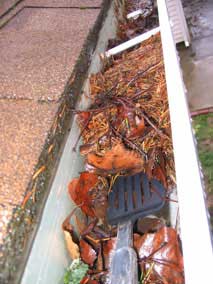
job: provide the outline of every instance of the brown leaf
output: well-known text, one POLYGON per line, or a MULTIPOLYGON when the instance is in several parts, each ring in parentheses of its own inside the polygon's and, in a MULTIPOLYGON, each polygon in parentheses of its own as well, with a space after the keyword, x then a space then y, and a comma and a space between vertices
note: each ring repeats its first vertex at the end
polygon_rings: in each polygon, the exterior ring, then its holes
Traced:
POLYGON ((98 284, 100 283, 96 280, 89 279, 91 278, 89 276, 85 276, 81 281, 80 284, 98 284))
POLYGON ((62 228, 64 233, 64 236, 66 244, 68 251, 69 254, 72 259, 75 259, 80 257, 80 254, 78 244, 78 238, 75 232, 71 223, 70 224, 70 220, 74 213, 76 209, 76 207, 66 218, 62 224, 62 228))
POLYGON ((116 241, 116 237, 111 238, 110 240, 103 242, 103 253, 104 259, 105 269, 109 269, 109 263, 110 255, 115 245, 116 241))
POLYGON ((87 157, 87 163, 86 168, 92 172, 102 175, 114 174, 122 172, 129 173, 134 173, 142 171, 144 162, 142 158, 134 151, 130 151, 124 148, 125 147, 121 144, 116 144, 112 149, 108 151, 102 156, 98 156, 97 154, 93 153, 89 153, 87 157))
POLYGON ((86 155, 91 152, 94 151, 96 151, 97 147, 97 143, 91 143, 89 144, 90 143, 82 145, 79 147, 80 153, 82 155, 86 155))
POLYGON ((79 218, 79 217, 75 215, 75 221, 78 231, 80 234, 85 231, 88 225, 86 221, 86 218, 79 218))
POLYGON ((90 194, 89 193, 96 185, 98 181, 98 176, 92 173, 85 172, 81 173, 80 178, 76 178, 71 181, 69 185, 69 193, 72 199, 82 210, 85 214, 91 217, 95 217, 95 215, 94 211, 92 207, 92 199, 90 194))
POLYGON ((92 247, 92 246, 88 244, 85 240, 81 239, 80 242, 80 251, 81 259, 90 266, 92 267, 94 263, 97 258, 97 256, 96 252, 92 247))
POLYGON ((104 264, 102 252, 103 247, 102 249, 102 245, 100 242, 100 245, 98 253, 97 266, 97 270, 99 271, 103 271, 104 269, 104 264))
POLYGON ((68 231, 64 231, 64 236, 65 240, 69 255, 70 255, 71 259, 78 259, 80 256, 79 248, 78 246, 73 240, 71 235, 68 231))
POLYGON ((183 265, 183 259, 179 244, 178 237, 176 232, 173 228, 163 227, 157 232, 153 234, 146 234, 141 237, 137 234, 134 234, 134 246, 136 249, 140 258, 140 264, 144 274, 145 275, 150 268, 153 262, 154 264, 152 271, 151 269, 150 278, 150 283, 156 281, 161 280, 163 284, 184 284, 183 265))
POLYGON ((102 184, 99 184, 99 186, 91 192, 92 206, 94 210, 95 215, 97 218, 102 220, 105 221, 107 209, 108 207, 108 193, 105 187, 102 182, 102 184))
POLYGON ((137 222, 137 232, 140 234, 142 234, 156 231, 158 230, 165 225, 165 223, 162 219, 155 217, 147 217, 143 218, 140 218, 137 222))
POLYGON ((86 111, 82 111, 82 112, 78 114, 78 120, 80 124, 80 125, 84 126, 88 120, 90 116, 90 112, 86 111))
POLYGON ((148 160, 149 160, 146 166, 146 172, 149 178, 154 178, 158 180, 162 183, 165 188, 167 188, 166 169, 165 163, 165 159, 164 154, 163 154, 161 149, 159 148, 154 148, 150 150, 148 154, 148 160))
POLYGON ((140 120, 136 115, 135 120, 135 125, 131 127, 130 128, 129 132, 127 136, 129 138, 135 138, 139 137, 144 133, 145 127, 144 119, 143 116, 140 120))

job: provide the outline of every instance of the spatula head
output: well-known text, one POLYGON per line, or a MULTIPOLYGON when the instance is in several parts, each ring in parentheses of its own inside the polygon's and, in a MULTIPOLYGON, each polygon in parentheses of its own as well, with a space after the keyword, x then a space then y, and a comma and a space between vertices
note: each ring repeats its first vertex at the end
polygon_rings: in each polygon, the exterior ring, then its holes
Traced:
POLYGON ((160 182, 155 179, 149 180, 148 179, 147 175, 143 173, 141 173, 131 176, 121 176, 117 178, 112 188, 112 190, 109 194, 109 207, 107 213, 107 217, 109 224, 113 225, 130 220, 135 221, 140 217, 144 217, 155 212, 159 210, 164 206, 166 190, 165 189, 160 182))

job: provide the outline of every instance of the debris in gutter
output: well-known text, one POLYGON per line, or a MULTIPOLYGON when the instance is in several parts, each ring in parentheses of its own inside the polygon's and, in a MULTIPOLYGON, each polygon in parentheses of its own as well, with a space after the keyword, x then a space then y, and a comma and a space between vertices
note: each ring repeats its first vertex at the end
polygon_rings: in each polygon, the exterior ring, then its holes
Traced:
MULTIPOLYGON (((82 223, 74 213, 73 215, 76 221, 79 235, 78 243, 81 260, 89 266, 87 273, 79 283, 98 284, 107 283, 108 279, 110 256, 115 244, 117 232, 117 227, 109 226, 105 217, 108 204, 107 197, 118 175, 131 175, 138 172, 145 171, 149 178, 157 178, 170 193, 175 186, 175 172, 168 103, 160 34, 157 33, 130 51, 125 51, 118 57, 111 58, 100 72, 91 76, 90 81, 90 92, 91 106, 85 110, 72 110, 77 115, 83 143, 79 149, 81 155, 85 156, 85 172, 81 173, 79 177, 72 180, 69 185, 69 193, 71 198, 86 217, 82 223)), ((139 283, 144 284, 184 284, 183 259, 178 234, 175 229, 169 227, 165 219, 152 216, 148 216, 146 225, 145 220, 139 219, 134 229, 134 247, 138 255, 139 275, 139 283)), ((128 1, 126 3, 132 3, 136 1, 128 1)))

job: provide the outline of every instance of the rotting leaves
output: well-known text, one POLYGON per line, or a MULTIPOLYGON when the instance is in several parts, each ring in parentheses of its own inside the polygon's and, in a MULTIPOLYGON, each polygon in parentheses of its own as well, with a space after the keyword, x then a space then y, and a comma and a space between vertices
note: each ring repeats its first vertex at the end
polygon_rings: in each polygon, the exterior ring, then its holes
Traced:
POLYGON ((176 232, 173 228, 163 227, 155 233, 150 234, 146 234, 140 238, 139 234, 134 236, 134 244, 139 256, 139 263, 144 276, 146 276, 149 270, 149 277, 146 281, 146 283, 156 283, 169 284, 173 283, 176 284, 180 284, 184 283, 183 266, 183 259, 179 243, 178 236, 176 232))
POLYGON ((69 193, 72 199, 76 204, 76 205, 80 207, 85 214, 91 217, 93 217, 102 218, 105 211, 107 206, 107 192, 101 179, 99 179, 97 175, 92 173, 86 172, 82 172, 84 173, 81 173, 79 178, 76 178, 71 181, 69 185, 69 193), (102 207, 102 211, 100 214, 100 210, 97 209, 100 204, 102 207), (99 201, 99 205, 97 204, 99 201), (101 192, 102 194, 99 193, 101 192))
MULTIPOLYGON (((109 271, 110 255, 115 245, 117 232, 115 227, 111 228, 107 223, 106 216, 108 191, 109 192, 118 175, 130 175, 144 170, 150 179, 154 178, 158 180, 168 189, 174 188, 175 180, 175 175, 170 121, 160 36, 159 34, 147 40, 133 51, 124 53, 102 72, 92 75, 90 79, 91 97, 91 107, 86 110, 73 110, 78 116, 78 120, 81 131, 77 143, 82 136, 83 143, 80 147, 80 152, 85 158, 85 172, 81 173, 79 177, 72 180, 69 185, 69 196, 88 218, 88 223, 80 222, 76 215, 76 222, 79 229, 79 246, 80 256, 84 262, 88 264, 90 268, 86 276, 82 279, 81 283, 101 284, 106 283, 106 277, 109 271)), ((143 284, 184 284, 183 267, 183 259, 177 234, 175 230, 166 226, 164 220, 156 218, 143 225, 142 220, 134 230, 134 247, 137 252, 139 265, 141 272, 143 284)), ((127 36, 131 36, 130 29, 127 36)))

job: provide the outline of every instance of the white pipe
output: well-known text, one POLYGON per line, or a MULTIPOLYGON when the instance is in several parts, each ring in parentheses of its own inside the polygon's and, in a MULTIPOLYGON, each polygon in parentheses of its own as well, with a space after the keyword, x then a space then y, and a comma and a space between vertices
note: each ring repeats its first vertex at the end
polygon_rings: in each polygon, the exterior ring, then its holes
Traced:
POLYGON ((160 31, 160 29, 161 28, 157 27, 145 33, 134 38, 119 45, 105 52, 105 56, 108 57, 115 55, 136 45, 147 39, 153 35, 154 35, 160 31))
POLYGON ((176 173, 178 198, 179 202, 181 235, 183 249, 185 276, 185 284, 200 284, 202 283, 209 284, 213 283, 213 275, 212 271, 213 265, 213 260, 212 243, 202 185, 197 155, 195 148, 194 139, 192 132, 187 103, 184 88, 182 76, 180 69, 179 62, 172 34, 165 0, 157 0, 161 32, 167 87, 170 112, 174 152, 176 173))
POLYGON ((143 11, 140 9, 135 11, 134 11, 128 14, 127 13, 127 17, 126 15, 127 19, 129 19, 133 18, 134 19, 138 18, 142 13, 143 15, 143 11))

